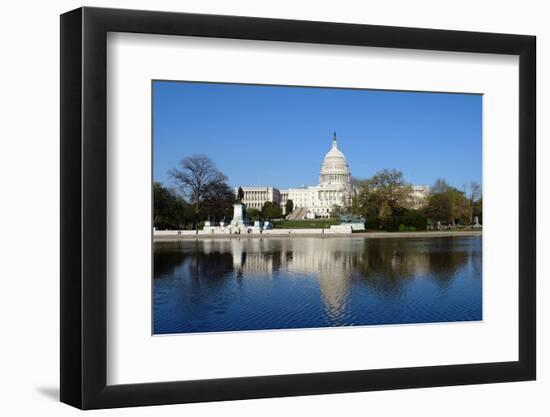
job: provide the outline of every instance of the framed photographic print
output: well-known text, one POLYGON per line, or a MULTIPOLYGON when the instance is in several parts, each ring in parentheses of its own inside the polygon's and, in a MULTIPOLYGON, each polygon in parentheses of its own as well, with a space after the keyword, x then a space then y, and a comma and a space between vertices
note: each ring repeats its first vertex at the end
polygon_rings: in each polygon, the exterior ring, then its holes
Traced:
POLYGON ((536 374, 535 37, 529 36, 226 16, 91 8, 82 8, 61 15, 61 401, 85 409, 533 380, 536 374))

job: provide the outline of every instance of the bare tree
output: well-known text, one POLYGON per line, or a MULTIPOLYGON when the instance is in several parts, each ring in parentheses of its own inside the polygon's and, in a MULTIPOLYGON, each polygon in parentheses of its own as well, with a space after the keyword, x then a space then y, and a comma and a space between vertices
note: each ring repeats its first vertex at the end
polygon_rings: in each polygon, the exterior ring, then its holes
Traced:
POLYGON ((477 212, 481 210, 477 208, 481 206, 480 201, 482 197, 482 190, 481 185, 477 182, 472 181, 464 187, 467 188, 469 192, 464 191, 470 203, 471 209, 472 207, 471 214, 471 218, 470 220, 472 224, 474 221, 474 216, 478 215, 477 212))
POLYGON ((440 178, 436 180, 436 181, 430 190, 430 194, 437 194, 446 192, 452 189, 452 187, 444 180, 440 178))
POLYGON ((467 186, 469 193, 467 194, 471 204, 472 204, 480 199, 482 195, 482 191, 481 186, 478 182, 470 182, 467 186))
POLYGON ((175 168, 169 171, 169 174, 178 189, 188 198, 194 206, 195 216, 197 219, 199 211, 202 202, 208 194, 209 189, 226 182, 227 178, 224 174, 218 171, 211 159, 202 154, 198 154, 182 159, 179 163, 180 168, 175 168))

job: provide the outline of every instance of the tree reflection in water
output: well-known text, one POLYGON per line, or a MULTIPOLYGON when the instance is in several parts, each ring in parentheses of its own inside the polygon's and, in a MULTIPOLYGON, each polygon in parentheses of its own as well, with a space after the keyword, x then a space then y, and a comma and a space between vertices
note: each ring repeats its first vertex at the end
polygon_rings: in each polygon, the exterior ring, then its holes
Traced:
POLYGON ((362 253, 354 259, 354 269, 358 272, 359 278, 363 280, 375 290, 382 294, 393 295, 401 291, 407 280, 418 278, 431 278, 442 287, 448 286, 451 280, 457 276, 457 271, 465 266, 472 255, 472 249, 470 244, 464 245, 460 238, 435 238, 427 239, 372 239, 365 243, 362 253))
MULTIPOLYGON (((205 331, 300 327, 300 323, 312 323, 313 327, 404 322, 416 322, 413 314, 420 314, 419 322, 430 321, 430 317, 447 317, 445 311, 429 312, 427 307, 440 310, 445 308, 440 299, 446 296, 456 311, 464 313, 466 318, 481 316, 481 238, 374 238, 366 239, 362 237, 296 238, 241 238, 185 240, 176 242, 156 242, 154 261, 155 293, 155 314, 161 315, 163 326, 170 321, 156 304, 164 305, 171 299, 173 308, 178 309, 189 318, 198 318, 205 331), (218 325, 208 325, 212 310, 218 313, 218 325), (313 316, 306 319, 300 314, 313 316), (386 310, 388 317, 381 317, 386 310), (323 306, 320 311, 316 304, 323 306)), ((460 321, 458 313, 449 316, 460 321)), ((189 326, 194 331, 202 331, 196 326, 189 326)))

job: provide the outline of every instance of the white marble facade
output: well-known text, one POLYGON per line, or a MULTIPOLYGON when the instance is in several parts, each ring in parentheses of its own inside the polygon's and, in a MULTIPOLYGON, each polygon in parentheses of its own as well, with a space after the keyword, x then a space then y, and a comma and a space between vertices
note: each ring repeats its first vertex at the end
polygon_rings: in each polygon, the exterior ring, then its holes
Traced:
MULTIPOLYGON (((348 162, 343 152, 339 149, 336 134, 333 135, 331 148, 326 154, 323 160, 319 177, 319 184, 315 186, 306 186, 281 190, 274 187, 253 187, 243 186, 244 197, 243 201, 248 208, 254 208, 260 210, 265 202, 272 202, 280 204, 285 215, 285 205, 288 199, 293 201, 294 210, 302 209, 299 213, 302 218, 312 218, 316 217, 325 218, 331 217, 332 211, 337 207, 349 207, 354 192, 351 183, 351 174, 348 162)), ((414 208, 420 207, 426 202, 430 187, 424 186, 413 186, 413 192, 411 204, 414 208)), ((238 187, 234 191, 237 195, 238 187)))
POLYGON ((329 217, 334 207, 346 207, 351 201, 351 176, 349 166, 345 156, 338 147, 336 134, 334 134, 331 148, 324 157, 319 178, 319 184, 315 186, 293 188, 282 190, 272 187, 253 187, 243 186, 244 197, 243 201, 248 208, 261 209, 265 202, 274 202, 280 204, 284 212, 287 199, 293 200, 294 209, 304 208, 304 216, 311 217, 329 217))
MULTIPOLYGON (((245 186, 240 188, 242 188, 244 195, 243 201, 249 209, 252 208, 260 210, 265 202, 275 202, 281 204, 280 192, 277 188, 271 187, 247 187, 245 186)), ((235 190, 235 195, 237 195, 238 187, 235 190)))
POLYGON ((411 188, 412 189, 411 196, 411 200, 409 203, 410 207, 415 209, 419 209, 426 205, 428 201, 428 199, 430 192, 430 187, 423 185, 412 185, 411 188))
POLYGON ((347 207, 351 202, 352 193, 351 180, 351 175, 348 163, 346 157, 338 147, 336 135, 333 136, 331 148, 325 156, 322 164, 319 179, 319 184, 316 186, 297 188, 293 188, 283 191, 294 204, 294 208, 305 208, 310 217, 329 217, 333 209, 337 207, 347 207))

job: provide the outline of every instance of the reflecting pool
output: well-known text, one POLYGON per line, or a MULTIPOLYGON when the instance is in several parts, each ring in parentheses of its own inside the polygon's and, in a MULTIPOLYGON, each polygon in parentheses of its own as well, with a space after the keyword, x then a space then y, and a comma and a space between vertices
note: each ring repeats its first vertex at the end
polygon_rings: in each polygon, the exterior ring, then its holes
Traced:
POLYGON ((307 328, 339 326, 468 321, 482 320, 482 237, 367 238, 359 236, 344 237, 220 238, 154 242, 153 316, 154 334, 307 328))

